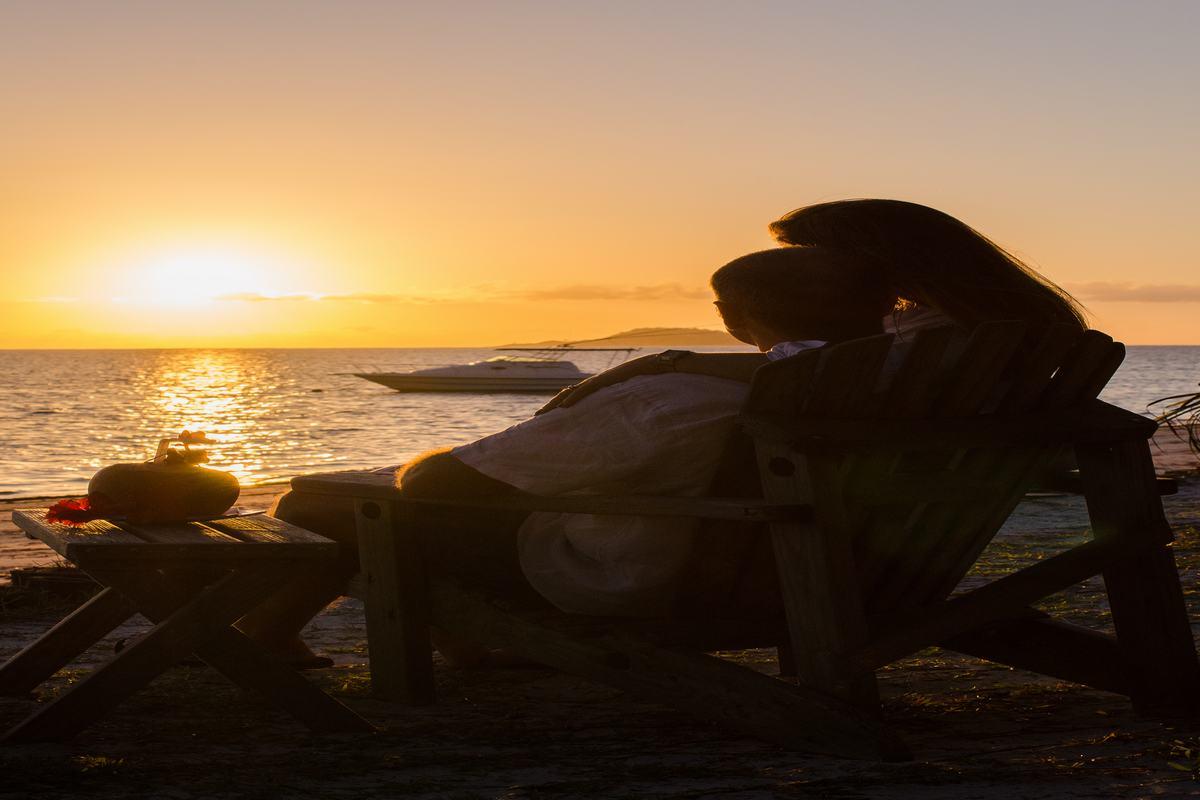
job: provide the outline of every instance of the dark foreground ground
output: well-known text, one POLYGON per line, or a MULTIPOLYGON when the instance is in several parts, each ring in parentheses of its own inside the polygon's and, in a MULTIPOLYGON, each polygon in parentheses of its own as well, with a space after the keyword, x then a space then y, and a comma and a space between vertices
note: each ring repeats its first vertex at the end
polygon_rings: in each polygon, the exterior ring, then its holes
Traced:
MULTIPOLYGON (((918 760, 903 764, 863 763, 792 753, 697 722, 679 713, 542 669, 454 672, 439 668, 440 705, 416 710, 373 700, 368 693, 361 607, 347 600, 315 620, 309 639, 339 663, 310 677, 381 727, 373 736, 316 737, 233 688, 207 668, 177 667, 69 745, 0 747, 0 797, 190 798, 547 797, 1079 798, 1200 796, 1200 730, 1174 728, 1134 718, 1125 699, 931 649, 880 674, 886 717, 907 738, 918 760)), ((1057 497, 1028 500, 988 552, 971 580, 976 582, 1076 542, 1085 535, 1086 520, 1079 500, 1057 497)), ((1193 619, 1200 619, 1200 479, 1191 477, 1167 504, 1179 537, 1178 554, 1193 619)), ((0 610, 0 657, 6 657, 63 615, 44 598, 18 597, 10 589, 0 610)), ((1101 585, 1093 580, 1055 598, 1048 607, 1074 621, 1103 628, 1109 617, 1101 585)), ((16 722, 111 652, 111 638, 33 698, 0 700, 0 726, 16 722)), ((746 651, 730 657, 772 671, 774 651, 746 651)))

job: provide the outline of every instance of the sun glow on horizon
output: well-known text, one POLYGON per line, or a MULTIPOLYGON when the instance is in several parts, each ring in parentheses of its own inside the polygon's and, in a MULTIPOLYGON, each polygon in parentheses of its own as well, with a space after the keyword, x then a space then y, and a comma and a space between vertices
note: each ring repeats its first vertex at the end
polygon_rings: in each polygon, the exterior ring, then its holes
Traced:
POLYGON ((1200 343, 1200 286, 1192 237, 1200 163, 1193 155, 1200 108, 1194 101, 1200 2, 1121 4, 1065 0, 1031 9, 1000 3, 705 3, 427 3, 244 3, 70 4, 16 0, 0 5, 5 123, 0 165, 0 348, 432 347, 596 338, 632 328, 716 325, 704 287, 712 270, 736 256, 773 246, 766 224, 793 208, 848 197, 891 197, 930 205, 985 233, 1079 296, 1093 314, 1093 325, 1131 344, 1200 343))
POLYGON ((192 307, 206 305, 227 296, 243 294, 273 295, 282 293, 294 280, 281 257, 263 250, 244 246, 243 245, 177 245, 156 250, 132 260, 131 266, 118 269, 117 291, 110 299, 121 304, 152 305, 158 307, 192 307))

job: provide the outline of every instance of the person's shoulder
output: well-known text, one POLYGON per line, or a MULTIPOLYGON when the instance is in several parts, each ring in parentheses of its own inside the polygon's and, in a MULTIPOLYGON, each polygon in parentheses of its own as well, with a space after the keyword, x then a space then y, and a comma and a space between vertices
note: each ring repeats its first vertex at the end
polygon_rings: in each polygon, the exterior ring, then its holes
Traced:
POLYGON ((670 372, 661 374, 637 376, 616 385, 625 387, 631 393, 652 395, 665 393, 674 394, 681 392, 692 391, 707 394, 741 391, 743 393, 749 388, 745 382, 701 374, 670 372))
POLYGON ((597 392, 592 398, 598 403, 610 402, 647 407, 661 413, 674 413, 688 409, 716 409, 737 408, 745 398, 749 388, 747 383, 704 375, 677 373, 637 376, 597 392))

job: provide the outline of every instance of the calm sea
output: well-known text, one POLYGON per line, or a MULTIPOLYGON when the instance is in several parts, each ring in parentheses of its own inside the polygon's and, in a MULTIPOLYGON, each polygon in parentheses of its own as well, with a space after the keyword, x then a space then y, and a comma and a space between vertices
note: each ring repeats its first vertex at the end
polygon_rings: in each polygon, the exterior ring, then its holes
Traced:
MULTIPOLYGON (((495 355, 491 350, 449 349, 340 349, 294 350, 256 350, 0 351, 0 374, 5 375, 5 389, 0 394, 0 498, 83 493, 91 475, 104 464, 148 459, 158 438, 186 429, 206 431, 223 442, 212 450, 212 464, 236 473, 245 485, 276 480, 302 473, 395 464, 431 448, 467 442, 505 427, 532 414, 547 397, 513 395, 400 394, 347 374, 353 371, 415 368, 461 363, 495 355)), ((1127 359, 1103 396, 1108 401, 1142 413, 1153 399, 1194 390, 1200 378, 1200 347, 1131 347, 1127 359)), ((601 369, 609 363, 609 355, 580 353, 573 358, 583 370, 601 369)))

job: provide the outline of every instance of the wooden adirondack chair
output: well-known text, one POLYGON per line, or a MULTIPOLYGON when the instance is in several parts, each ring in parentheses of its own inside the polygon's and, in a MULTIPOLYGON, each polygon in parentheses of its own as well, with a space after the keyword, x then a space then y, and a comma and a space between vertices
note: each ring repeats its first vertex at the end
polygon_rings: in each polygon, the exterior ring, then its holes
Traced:
POLYGON ((947 328, 920 331, 909 344, 885 336, 856 340, 771 363, 758 370, 739 423, 753 447, 731 446, 724 476, 750 475, 762 491, 744 498, 511 497, 457 505, 400 499, 385 475, 342 474, 296 478, 297 491, 356 496, 373 684, 378 693, 419 704, 435 700, 428 625, 665 703, 793 748, 854 757, 894 759, 908 756, 904 743, 881 721, 874 670, 933 644, 1129 696, 1141 714, 1194 715, 1200 708, 1200 672, 1147 442, 1155 423, 1094 399, 1123 360, 1124 347, 1104 334, 1060 328, 1030 332, 1020 323, 991 323, 964 338, 947 328), (765 545, 776 566, 782 607, 748 619, 615 620, 572 616, 543 608, 525 610, 423 570, 417 536, 465 507, 609 514, 685 515, 707 520, 697 551, 724 542, 726 556, 765 545), (950 595, 1025 493, 1066 448, 1073 448, 1092 524, 1093 539, 966 593, 950 595), (1055 621, 1030 605, 1099 573, 1105 579, 1116 636, 1055 621), (754 646, 779 646, 786 681, 746 669, 705 653, 754 646))

